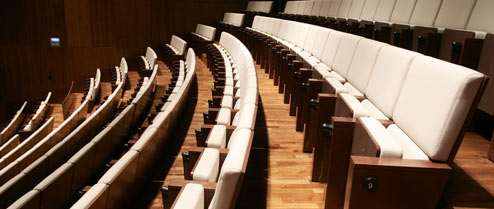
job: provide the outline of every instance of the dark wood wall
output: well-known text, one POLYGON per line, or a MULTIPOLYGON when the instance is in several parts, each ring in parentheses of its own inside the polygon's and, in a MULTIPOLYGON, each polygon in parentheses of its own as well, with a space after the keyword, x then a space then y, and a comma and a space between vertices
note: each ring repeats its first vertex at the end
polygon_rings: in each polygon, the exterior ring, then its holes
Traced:
POLYGON ((161 44, 168 43, 172 34, 182 35, 194 30, 197 23, 212 24, 222 19, 224 12, 229 11, 233 12, 245 10, 248 0, 32 0, 0 1, 0 27, 2 31, 0 35, 0 100, 11 101, 37 101, 43 99, 48 91, 53 91, 55 100, 62 101, 70 86, 71 81, 75 80, 75 91, 82 91, 82 84, 85 79, 94 75, 97 68, 108 68, 119 64, 120 57, 126 57, 129 63, 134 63, 137 56, 145 53, 146 46, 151 46, 157 51, 161 44), (49 37, 57 37, 61 39, 61 47, 50 47, 49 37))

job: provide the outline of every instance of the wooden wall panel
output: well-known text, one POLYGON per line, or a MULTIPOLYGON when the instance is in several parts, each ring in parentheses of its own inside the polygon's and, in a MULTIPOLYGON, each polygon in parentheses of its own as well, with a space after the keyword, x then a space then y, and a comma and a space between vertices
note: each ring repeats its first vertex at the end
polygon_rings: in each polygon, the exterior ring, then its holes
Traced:
POLYGON ((147 45, 157 50, 161 44, 168 43, 172 34, 182 35, 194 30, 197 23, 212 24, 222 19, 224 12, 228 11, 232 12, 245 10, 248 0, 94 0, 54 0, 32 1, 21 0, 17 1, 0 1, 0 27, 2 31, 0 35, 0 93, 6 101, 36 101, 43 98, 48 91, 54 91, 53 100, 61 102, 69 88, 72 80, 74 81, 74 92, 82 91, 83 80, 94 75, 97 67, 105 69, 119 64, 120 57, 125 56, 128 60, 130 66, 134 66, 136 56, 144 54, 147 45), (49 37, 59 37, 61 41, 61 47, 50 47, 49 37))

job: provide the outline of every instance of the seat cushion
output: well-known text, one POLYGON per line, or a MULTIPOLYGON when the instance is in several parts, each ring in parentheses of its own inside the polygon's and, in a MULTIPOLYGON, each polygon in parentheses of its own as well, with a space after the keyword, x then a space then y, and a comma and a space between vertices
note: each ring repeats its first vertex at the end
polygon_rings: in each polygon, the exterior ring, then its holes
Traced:
POLYGON ((228 108, 221 108, 219 112, 218 113, 216 120, 216 124, 221 125, 226 125, 226 126, 230 125, 231 119, 231 110, 228 108))
POLYGON ((207 140, 207 145, 208 147, 217 148, 225 148, 226 144, 226 126, 222 125, 214 125, 210 132, 209 136, 207 140))
POLYGON ((233 93, 233 87, 231 86, 225 86, 224 88, 223 95, 226 96, 231 96, 235 95, 233 93))
POLYGON ((337 80, 334 78, 333 78, 328 77, 324 78, 326 82, 328 82, 330 86, 334 88, 335 92, 334 92, 335 94, 342 93, 347 93, 347 88, 337 80))
POLYGON ((388 120, 390 119, 384 115, 378 108, 367 99, 366 99, 361 102, 362 106, 364 106, 369 112, 369 117, 377 119, 388 120))
POLYGON ((395 124, 391 124, 393 125, 388 126, 387 130, 389 134, 391 134, 397 143, 402 147, 403 151, 403 159, 425 160, 429 160, 429 158, 411 139, 395 124))
POLYGON ((395 141, 393 137, 379 121, 375 119, 366 117, 362 117, 360 120, 365 128, 369 133, 370 135, 375 141, 379 146, 380 150, 380 157, 385 158, 402 158, 403 154, 403 150, 401 146, 395 141))
POLYGON ((221 103, 221 108, 227 108, 231 109, 233 106, 233 97, 231 96, 223 96, 221 103))
POLYGON ((201 184, 187 183, 181 193, 180 197, 178 197, 178 199, 175 204, 174 208, 187 209, 204 209, 204 189, 202 185, 201 184))
POLYGON ((350 94, 346 93, 342 93, 338 95, 344 102, 351 111, 352 109, 353 114, 353 118, 364 117, 369 117, 370 114, 368 110, 361 104, 359 100, 356 99, 356 97, 350 94))
POLYGON ((329 74, 331 70, 332 72, 332 69, 324 64, 322 63, 321 63, 317 65, 313 68, 321 75, 322 78, 330 77, 329 74))
POLYGON ((346 79, 335 71, 331 71, 327 76, 328 77, 334 78, 342 83, 345 83, 346 81, 346 79))
POLYGON ((344 86, 347 90, 349 94, 351 94, 355 96, 364 96, 363 93, 362 93, 351 84, 348 82, 347 81, 344 85, 344 86))
POLYGON ((193 172, 193 180, 195 181, 199 181, 214 182, 217 180, 219 171, 219 152, 217 149, 211 148, 205 148, 200 157, 200 158, 197 163, 193 172))

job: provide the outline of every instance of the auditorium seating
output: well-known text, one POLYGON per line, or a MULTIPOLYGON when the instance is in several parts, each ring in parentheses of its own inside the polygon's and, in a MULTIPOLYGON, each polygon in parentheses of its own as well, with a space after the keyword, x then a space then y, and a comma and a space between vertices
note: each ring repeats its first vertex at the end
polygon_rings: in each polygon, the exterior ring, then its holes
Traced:
POLYGON ((279 78, 281 93, 290 94, 287 90, 293 80, 288 79, 290 74, 299 79, 304 75, 309 85, 304 85, 307 90, 303 95, 310 95, 301 102, 308 106, 308 101, 312 97, 312 112, 310 120, 315 129, 306 126, 306 134, 315 135, 316 142, 306 142, 304 150, 309 151, 314 147, 313 180, 327 182, 326 195, 326 208, 370 208, 378 205, 383 208, 434 208, 445 185, 451 169, 448 164, 452 162, 470 120, 488 79, 482 74, 463 67, 392 46, 349 34, 328 29, 327 39, 319 43, 326 43, 320 60, 311 55, 311 48, 303 45, 312 42, 318 37, 309 31, 317 30, 317 26, 282 20, 278 32, 265 25, 276 25, 279 20, 274 18, 256 17, 253 27, 243 31, 244 36, 253 51, 260 51, 256 57, 268 67, 272 66, 279 78), (405 184, 399 180, 405 169, 415 169, 406 174, 414 184, 405 184), (434 183, 434 187, 426 192, 422 190, 424 178, 434 183), (408 191, 407 195, 401 194, 402 188, 417 188, 408 191), (372 185, 379 180, 378 195, 372 185), (412 177, 415 172, 420 173, 421 178, 412 177), (409 199, 409 195, 419 198, 419 201, 409 199), (435 114, 434 120, 426 118, 435 114), (293 31, 301 31, 296 35, 292 35, 293 31), (377 171, 381 176, 374 176, 377 171), (404 158, 398 160, 388 158, 404 158), (436 101, 446 102, 440 104, 436 101), (348 176, 348 187, 346 182, 348 176))
POLYGON ((195 202, 203 207, 216 208, 234 208, 236 201, 246 169, 253 138, 257 109, 258 96, 257 77, 252 57, 246 47, 236 38, 230 34, 222 32, 219 44, 211 44, 207 46, 207 64, 215 78, 215 88, 213 92, 213 99, 209 101, 210 110, 205 116, 205 125, 196 131, 197 147, 191 148, 186 152, 182 153, 183 158, 184 176, 185 181, 179 180, 170 182, 170 184, 162 189, 165 208, 181 208, 183 204, 189 204, 188 199, 203 199, 203 202, 195 202), (197 193, 188 193, 180 190, 184 187, 186 192, 192 185, 203 185, 209 188, 208 195, 201 194, 200 188, 197 193))
POLYGON ((50 107, 50 105, 49 101, 51 97, 51 92, 49 92, 45 100, 40 102, 40 104, 35 109, 34 113, 26 125, 23 129, 23 131, 30 132, 34 131, 41 125, 44 120, 47 113, 50 107))
POLYGON ((246 10, 244 11, 245 15, 245 24, 243 25, 249 26, 253 25, 252 24, 253 19, 255 15, 263 15, 261 14, 267 15, 271 12, 272 4, 273 6, 273 1, 249 1, 246 10))
POLYGON ((182 39, 178 36, 172 35, 171 39, 170 44, 166 44, 161 47, 161 50, 164 63, 169 66, 176 60, 180 60, 184 59, 185 51, 187 46, 187 42, 182 39))
POLYGON ((0 147, 0 163, 1 161, 3 165, 4 163, 4 156, 11 153, 12 150, 15 150, 20 148, 24 148, 24 145, 28 143, 38 142, 39 141, 51 132, 53 129, 54 118, 50 118, 36 130, 29 135, 26 139, 21 139, 20 135, 16 134, 15 136, 10 139, 0 147))
POLYGON ((215 25, 217 32, 216 30, 216 35, 215 39, 218 41, 222 32, 227 32, 233 35, 235 35, 238 30, 238 28, 243 26, 245 14, 237 13, 232 13, 226 12, 222 21, 220 21, 215 25))
POLYGON ((27 100, 26 102, 24 102, 20 109, 17 111, 8 124, 0 133, 0 144, 4 143, 13 136, 15 135, 15 134, 22 124, 25 114, 25 109, 27 104, 27 100))
POLYGON ((58 127, 47 136, 33 146, 27 151, 17 158, 9 158, 10 163, 0 171, 0 178, 2 186, 0 188, 0 207, 4 208, 13 203, 66 161, 100 131, 115 112, 121 96, 126 77, 125 72, 119 85, 94 112, 85 120, 86 111, 89 96, 85 100, 73 114, 58 127), (80 125, 80 120, 84 120, 80 125))
POLYGON ((120 148, 122 142, 134 128, 137 122, 142 117, 145 108, 150 101, 152 101, 151 97, 155 88, 156 78, 158 68, 156 63, 151 77, 145 77, 141 86, 136 89, 136 95, 128 105, 100 132, 90 141, 81 148, 69 159, 38 184, 32 191, 40 191, 35 195, 31 196, 30 193, 26 193, 26 197, 21 198, 13 205, 20 204, 26 204, 29 202, 37 201, 40 208, 64 208, 86 185, 91 178, 102 169, 115 152, 120 148), (39 201, 37 197, 41 197, 39 201))
POLYGON ((198 54, 202 54, 204 51, 204 47, 205 45, 210 43, 214 40, 216 32, 216 28, 209 26, 201 24, 197 24, 195 31, 190 33, 186 35, 186 40, 190 47, 194 49, 194 51, 198 54))
MULTIPOLYGON (((187 73, 181 86, 175 86, 179 90, 174 97, 167 97, 172 101, 167 101, 160 112, 154 118, 151 123, 127 152, 121 156, 116 163, 99 178, 98 182, 89 189, 71 208, 122 208, 126 206, 130 203, 130 197, 141 187, 145 180, 149 178, 155 161, 157 156, 160 156, 160 150, 166 143, 168 138, 176 124, 171 122, 178 120, 173 118, 180 118, 180 112, 184 105, 195 74, 195 52, 190 48, 187 53, 186 65, 187 67, 187 73)), ((28 193, 25 198, 22 198, 14 204, 26 204, 26 199, 36 200, 28 193)), ((96 150, 92 155, 95 153, 106 152, 103 150, 96 150)), ((53 173, 54 176, 60 176, 56 173, 53 173)), ((107 146, 103 146, 99 149, 103 149, 107 146)), ((59 170, 63 170, 62 166, 59 170)), ((47 177, 46 181, 50 180, 47 177)))
POLYGON ((152 71, 154 66, 157 62, 157 55, 151 47, 147 47, 145 56, 141 56, 136 59, 138 68, 141 70, 147 70, 152 71))
POLYGON ((272 5, 273 1, 249 1, 246 10, 248 12, 256 12, 269 13, 271 10, 272 5))
POLYGON ((224 15, 223 20, 219 22, 221 23, 229 25, 232 25, 237 27, 241 27, 243 24, 244 16, 245 16, 244 14, 236 13, 232 13, 226 12, 224 15))

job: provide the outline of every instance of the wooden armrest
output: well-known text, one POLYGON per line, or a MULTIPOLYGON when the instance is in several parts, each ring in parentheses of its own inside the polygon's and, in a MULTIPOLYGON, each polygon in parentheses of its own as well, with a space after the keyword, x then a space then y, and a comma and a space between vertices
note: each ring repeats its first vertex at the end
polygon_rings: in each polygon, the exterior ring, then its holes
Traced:
MULTIPOLYGON (((429 161, 382 158, 358 156, 352 156, 350 161, 344 208, 350 209, 363 208, 373 209, 410 208, 435 208, 452 170, 446 163, 436 163, 429 161)), ((333 206, 327 202, 326 202, 326 206, 333 206)))

